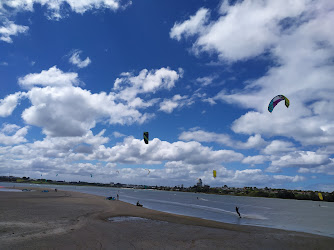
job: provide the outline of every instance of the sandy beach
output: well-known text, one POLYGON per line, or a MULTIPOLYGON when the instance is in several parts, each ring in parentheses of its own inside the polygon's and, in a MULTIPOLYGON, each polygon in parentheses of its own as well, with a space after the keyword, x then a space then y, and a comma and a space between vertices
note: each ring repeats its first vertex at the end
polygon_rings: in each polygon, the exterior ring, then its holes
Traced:
POLYGON ((326 237, 304 233, 250 226, 243 226, 166 213, 135 206, 121 201, 107 200, 103 197, 67 191, 53 191, 44 193, 39 189, 35 188, 30 192, 0 192, 0 249, 134 249, 334 249, 334 238, 326 237), (141 218, 128 218, 122 216, 139 217, 141 218))

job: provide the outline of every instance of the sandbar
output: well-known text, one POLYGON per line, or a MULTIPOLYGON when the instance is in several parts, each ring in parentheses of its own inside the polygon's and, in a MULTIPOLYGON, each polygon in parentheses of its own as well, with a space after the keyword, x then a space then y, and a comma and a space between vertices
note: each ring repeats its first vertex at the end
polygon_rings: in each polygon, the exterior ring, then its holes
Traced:
POLYGON ((32 188, 32 192, 0 192, 0 249, 149 249, 334 249, 334 238, 299 232, 253 226, 237 225, 162 212, 140 207, 121 201, 107 200, 103 197, 82 193, 49 189, 51 191, 43 193, 40 188, 32 188))

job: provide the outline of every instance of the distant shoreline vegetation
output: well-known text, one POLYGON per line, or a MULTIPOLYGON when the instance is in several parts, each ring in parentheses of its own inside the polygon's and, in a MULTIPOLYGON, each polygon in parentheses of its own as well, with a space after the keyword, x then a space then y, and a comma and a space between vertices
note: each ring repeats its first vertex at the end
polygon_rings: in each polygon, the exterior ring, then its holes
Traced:
MULTIPOLYGON (((0 176, 0 182, 22 183, 43 184, 66 185, 89 186, 111 187, 122 188, 147 189, 170 191, 190 192, 197 193, 201 193, 221 195, 247 196, 254 197, 278 198, 285 199, 308 200, 317 201, 321 201, 318 195, 319 191, 313 191, 277 189, 267 188, 245 187, 241 188, 229 187, 225 185, 221 187, 213 187, 213 188, 208 185, 200 186, 201 185, 196 185, 187 188, 182 185, 180 186, 168 187, 170 186, 156 186, 138 185, 115 183, 111 182, 110 184, 98 183, 80 182, 73 182, 57 181, 45 179, 31 179, 28 177, 0 176)), ((321 192, 323 197, 323 201, 334 202, 334 191, 330 193, 328 192, 321 192)))

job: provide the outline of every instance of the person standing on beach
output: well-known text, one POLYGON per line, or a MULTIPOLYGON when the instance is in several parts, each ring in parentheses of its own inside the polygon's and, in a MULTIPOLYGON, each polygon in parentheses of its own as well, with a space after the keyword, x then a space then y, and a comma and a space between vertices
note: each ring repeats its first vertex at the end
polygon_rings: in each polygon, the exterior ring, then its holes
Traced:
POLYGON ((239 207, 236 207, 236 211, 240 218, 241 218, 241 216, 239 212, 239 207))
POLYGON ((117 200, 119 200, 119 194, 117 194, 117 200))

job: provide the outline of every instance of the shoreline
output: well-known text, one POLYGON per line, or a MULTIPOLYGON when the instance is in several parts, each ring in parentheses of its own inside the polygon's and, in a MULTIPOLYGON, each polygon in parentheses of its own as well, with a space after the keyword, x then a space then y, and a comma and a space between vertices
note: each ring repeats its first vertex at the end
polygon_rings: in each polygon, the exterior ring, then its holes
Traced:
POLYGON ((279 249, 285 248, 292 249, 328 249, 334 245, 334 238, 301 232, 255 226, 231 224, 187 216, 168 213, 135 206, 126 202, 105 200, 105 197, 75 192, 50 189, 49 193, 41 193, 45 188, 30 188, 36 192, 0 192, 0 241, 4 249, 31 249, 42 248, 71 249, 75 248, 104 249, 112 248, 123 249, 139 248, 144 249, 182 249, 186 248, 197 249, 219 249, 223 248, 234 249, 252 249, 256 248, 279 249), (108 220, 110 217, 128 216, 144 218, 149 220, 126 220, 114 222, 108 220))

